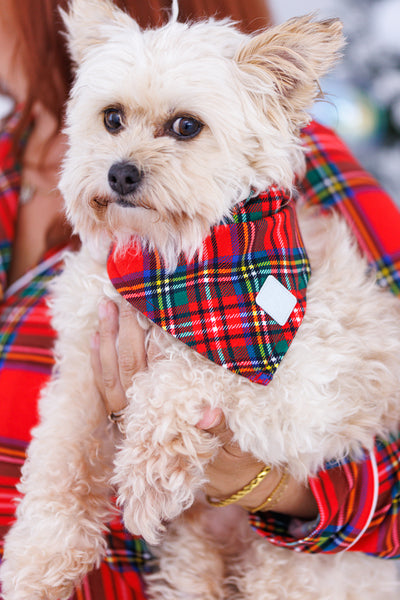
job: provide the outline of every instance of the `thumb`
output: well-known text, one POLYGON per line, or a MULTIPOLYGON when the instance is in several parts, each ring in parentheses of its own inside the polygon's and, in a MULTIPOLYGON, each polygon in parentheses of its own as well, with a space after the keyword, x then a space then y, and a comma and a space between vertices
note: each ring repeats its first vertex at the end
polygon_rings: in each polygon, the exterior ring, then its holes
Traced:
POLYGON ((217 434, 222 430, 226 428, 225 420, 223 416, 222 410, 218 408, 210 409, 212 408, 206 408, 201 419, 196 426, 201 429, 207 430, 217 434))

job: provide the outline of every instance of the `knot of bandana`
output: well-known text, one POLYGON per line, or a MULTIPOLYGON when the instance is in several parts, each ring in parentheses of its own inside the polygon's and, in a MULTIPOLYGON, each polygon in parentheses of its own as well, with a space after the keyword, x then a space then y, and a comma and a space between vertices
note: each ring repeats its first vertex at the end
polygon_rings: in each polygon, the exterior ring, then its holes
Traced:
POLYGON ((136 245, 121 252, 112 252, 108 261, 108 274, 114 286, 123 297, 155 323, 169 333, 212 361, 259 384, 268 385, 303 320, 306 303, 306 290, 310 272, 309 263, 300 233, 293 203, 285 192, 272 188, 266 192, 242 202, 237 206, 230 221, 216 226, 204 241, 201 250, 189 264, 182 256, 174 273, 168 273, 158 252, 138 249, 136 245), (257 302, 259 293, 268 278, 275 282, 272 292, 274 309, 263 309, 257 302), (281 301, 284 305, 289 294, 295 308, 289 307, 289 314, 282 319, 265 312, 279 310, 281 301))

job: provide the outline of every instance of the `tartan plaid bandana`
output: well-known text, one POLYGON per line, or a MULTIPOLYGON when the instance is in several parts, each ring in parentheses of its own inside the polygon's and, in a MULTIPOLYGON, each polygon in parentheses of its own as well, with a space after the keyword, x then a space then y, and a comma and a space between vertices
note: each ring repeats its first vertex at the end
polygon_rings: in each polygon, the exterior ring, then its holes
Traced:
POLYGON ((310 272, 309 262, 302 241, 293 204, 288 195, 274 187, 267 192, 241 202, 235 209, 230 221, 216 226, 204 241, 200 251, 189 264, 182 255, 175 271, 170 274, 165 268, 158 252, 139 248, 137 244, 118 253, 113 250, 108 261, 108 273, 113 284, 121 295, 156 324, 172 335, 212 361, 259 384, 267 385, 288 349, 303 319, 306 303, 306 290, 310 272))

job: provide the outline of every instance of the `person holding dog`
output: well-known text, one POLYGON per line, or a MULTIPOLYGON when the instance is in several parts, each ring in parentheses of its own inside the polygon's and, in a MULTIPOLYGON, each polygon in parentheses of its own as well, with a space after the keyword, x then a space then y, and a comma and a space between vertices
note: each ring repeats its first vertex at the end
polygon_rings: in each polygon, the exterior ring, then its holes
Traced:
MULTIPOLYGON (((0 354, 1 423, 0 428, 2 477, 6 510, 0 521, 3 535, 14 509, 10 503, 30 429, 37 421, 36 408, 38 393, 51 371, 53 334, 46 305, 48 281, 62 269, 62 253, 67 248, 74 248, 77 244, 62 214, 62 199, 56 189, 59 169, 65 149, 65 140, 61 132, 62 110, 72 78, 71 66, 61 34, 62 25, 55 8, 64 7, 67 2, 46 0, 37 5, 30 0, 21 0, 17 5, 11 2, 0 18, 2 47, 0 71, 3 89, 15 99, 15 109, 5 122, 0 140, 1 175, 0 218, 0 354)), ((146 368, 146 354, 142 333, 128 307, 118 315, 113 304, 107 303, 100 308, 100 329, 93 342, 92 362, 108 413, 117 412, 124 407, 126 386, 137 370, 146 368), (118 330, 120 346, 119 355, 114 351, 118 330)), ((311 551, 325 550, 318 541, 318 510, 315 487, 302 486, 278 472, 269 474, 234 503, 250 512, 266 503, 270 497, 275 501, 252 515, 252 523, 262 535, 273 537, 278 524, 287 530, 280 543, 297 541, 299 549, 310 550, 301 545, 304 529, 308 534, 316 530, 311 551)), ((143 598, 145 593, 139 573, 151 568, 151 557, 144 543, 128 535, 117 520, 110 525, 109 543, 110 553, 101 567, 88 577, 77 592, 77 597, 115 597, 119 594, 134 598, 143 598)), ((227 500, 254 480, 262 467, 254 457, 241 452, 234 443, 220 411, 209 411, 197 425, 222 439, 224 444, 220 454, 210 468, 206 494, 218 500, 227 500)), ((200 4, 181 1, 180 6, 182 17, 196 17, 217 11, 220 16, 227 14, 243 22, 247 29, 258 28, 269 18, 263 2, 200 4)), ((143 3, 125 1, 124 5, 145 25, 159 23, 168 4, 162 3, 152 9, 143 3)), ((312 128, 305 133, 306 142, 314 149, 314 164, 308 164, 314 175, 326 149, 320 141, 327 131, 312 128)), ((335 501, 339 497, 345 507, 350 491, 344 486, 339 465, 332 476, 335 501)), ((339 154, 342 168, 354 169, 355 162, 331 133, 331 145, 339 154)), ((372 180, 365 175, 367 181, 383 201, 393 223, 398 223, 395 209, 372 180)), ((383 268, 391 270, 388 279, 394 292, 398 283, 398 266, 394 261, 383 268)), ((307 178, 303 184, 308 201, 318 204, 319 200, 307 178)), ((366 551, 384 555, 386 549, 367 547, 366 551)), ((380 449, 383 463, 386 449, 380 449)), ((387 453, 397 448, 395 441, 387 453)))

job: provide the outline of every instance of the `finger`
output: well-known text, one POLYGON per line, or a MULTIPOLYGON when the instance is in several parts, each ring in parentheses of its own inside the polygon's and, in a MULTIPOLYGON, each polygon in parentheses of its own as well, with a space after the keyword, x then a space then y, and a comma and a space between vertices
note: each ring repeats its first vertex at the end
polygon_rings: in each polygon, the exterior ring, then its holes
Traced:
POLYGON ((206 408, 201 419, 196 426, 201 429, 209 430, 213 433, 217 433, 218 435, 218 430, 225 426, 222 410, 218 408, 210 409, 212 408, 206 408))
POLYGON ((131 385, 133 376, 139 371, 145 368, 147 363, 145 345, 145 332, 138 321, 135 309, 127 302, 123 302, 120 307, 119 314, 119 338, 118 345, 120 381, 123 389, 126 391, 131 385))
POLYGON ((104 399, 108 412, 115 412, 119 411, 126 406, 126 396, 120 380, 118 357, 116 346, 118 331, 119 316, 117 307, 112 301, 104 301, 99 306, 99 352, 105 398, 104 399))
POLYGON ((218 437, 224 447, 229 444, 232 438, 232 433, 227 426, 225 418, 221 409, 217 408, 212 409, 210 408, 206 408, 201 419, 197 424, 197 428, 203 429, 218 437))
POLYGON ((201 419, 197 424, 198 428, 203 429, 217 436, 222 443, 224 452, 229 455, 235 457, 242 457, 244 454, 237 443, 233 441, 233 433, 228 427, 225 418, 221 409, 217 408, 214 409, 206 408, 201 419))
POLYGON ((162 356, 160 349, 153 337, 151 338, 150 338, 147 350, 147 360, 148 364, 155 362, 161 358, 162 356))

